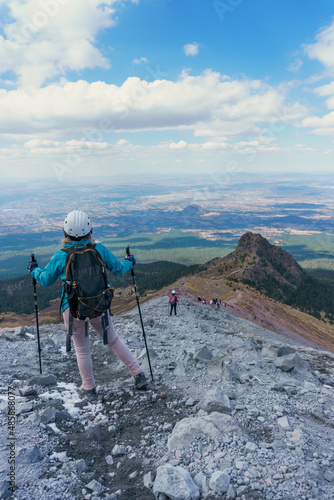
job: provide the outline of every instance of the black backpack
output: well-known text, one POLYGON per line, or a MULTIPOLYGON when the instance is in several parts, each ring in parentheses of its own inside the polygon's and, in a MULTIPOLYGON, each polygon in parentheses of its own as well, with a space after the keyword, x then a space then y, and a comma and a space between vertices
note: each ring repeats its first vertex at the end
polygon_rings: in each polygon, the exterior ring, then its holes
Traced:
POLYGON ((102 322, 104 326, 104 343, 107 344, 107 331, 109 327, 107 314, 113 297, 113 292, 108 283, 107 271, 101 256, 93 244, 82 245, 80 243, 73 247, 68 247, 61 249, 67 253, 65 267, 65 279, 63 285, 63 290, 67 294, 70 310, 70 322, 67 343, 67 350, 70 351, 70 337, 72 334, 72 324, 73 318, 82 320, 86 320, 86 333, 88 332, 88 320, 102 315, 102 322))

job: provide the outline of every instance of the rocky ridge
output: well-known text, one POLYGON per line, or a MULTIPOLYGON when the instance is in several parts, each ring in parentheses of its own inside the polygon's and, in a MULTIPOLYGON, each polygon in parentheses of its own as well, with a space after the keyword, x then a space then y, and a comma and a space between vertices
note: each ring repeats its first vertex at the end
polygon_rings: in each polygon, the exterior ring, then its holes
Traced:
MULTIPOLYGON (((2 330, 0 336, 2 379, 0 401, 0 419, 3 430, 0 439, 0 497, 23 499, 101 498, 125 500, 156 500, 243 499, 333 499, 334 467, 334 354, 324 350, 309 348, 223 311, 216 311, 205 305, 181 298, 178 316, 169 317, 166 297, 146 302, 142 307, 154 377, 152 389, 144 393, 134 391, 132 379, 124 367, 91 331, 94 371, 99 391, 99 400, 94 404, 78 398, 79 379, 74 352, 66 355, 64 325, 41 325, 43 376, 38 375, 37 345, 33 328, 18 328, 14 331, 2 330), (8 416, 14 393, 17 418, 15 424, 15 494, 8 489, 10 444, 11 440, 8 416)), ((149 376, 137 309, 114 318, 115 328, 137 356, 149 376)))
POLYGON ((259 234, 247 232, 240 239, 236 249, 231 253, 222 259, 222 264, 229 264, 233 269, 236 268, 233 272, 234 277, 238 277, 242 281, 247 281, 256 284, 264 285, 268 278, 275 281, 276 286, 284 295, 283 291, 286 286, 294 288, 304 280, 307 276, 293 256, 281 248, 272 244, 259 234))

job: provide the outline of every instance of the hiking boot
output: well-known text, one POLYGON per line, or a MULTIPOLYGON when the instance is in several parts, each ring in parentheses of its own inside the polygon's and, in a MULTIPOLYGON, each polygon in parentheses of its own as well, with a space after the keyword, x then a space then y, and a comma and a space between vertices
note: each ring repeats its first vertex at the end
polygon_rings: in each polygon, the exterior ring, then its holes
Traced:
POLYGON ((82 389, 79 391, 79 395, 81 399, 85 398, 86 399, 89 401, 96 401, 98 396, 95 388, 87 390, 83 389, 82 389))
POLYGON ((144 373, 142 372, 135 376, 135 388, 139 390, 146 390, 149 388, 149 384, 144 373))

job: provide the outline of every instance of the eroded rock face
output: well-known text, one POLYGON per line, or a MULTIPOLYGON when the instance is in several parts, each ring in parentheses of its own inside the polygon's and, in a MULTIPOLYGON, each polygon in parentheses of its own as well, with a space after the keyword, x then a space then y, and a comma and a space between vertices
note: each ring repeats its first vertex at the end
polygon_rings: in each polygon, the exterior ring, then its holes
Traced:
MULTIPOLYGON (((65 329, 63 325, 41 325, 43 376, 39 374, 36 340, 29 328, 29 335, 9 331, 0 336, 0 354, 2 362, 2 381, 0 397, 0 423, 4 432, 0 433, 0 498, 10 498, 6 476, 8 472, 8 394, 15 398, 16 418, 15 422, 17 471, 15 495, 17 499, 36 498, 50 499, 99 497, 111 500, 147 500, 223 498, 230 500, 255 495, 262 499, 299 498, 303 489, 305 498, 331 498, 333 486, 334 450, 334 356, 327 352, 303 347, 283 337, 221 311, 182 299, 177 317, 168 317, 165 297, 143 304, 142 309, 154 376, 153 390, 143 393, 134 390, 133 380, 126 368, 94 333, 90 333, 94 373, 98 386, 98 398, 95 402, 79 399, 80 380, 74 353, 65 356, 65 329), (15 342, 8 340, 13 333, 15 342)), ((116 330, 139 359, 146 373, 150 377, 137 309, 113 319, 116 330)))

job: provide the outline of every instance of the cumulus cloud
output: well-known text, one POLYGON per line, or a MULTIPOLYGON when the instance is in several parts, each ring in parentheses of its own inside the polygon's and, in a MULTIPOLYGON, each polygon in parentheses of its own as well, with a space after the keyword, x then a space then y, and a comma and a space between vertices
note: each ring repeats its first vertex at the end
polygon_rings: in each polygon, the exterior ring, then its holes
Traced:
MULTIPOLYGON (((313 135, 334 137, 334 108, 334 83, 332 80, 330 83, 314 88, 314 93, 321 97, 325 97, 325 104, 330 112, 326 113, 322 116, 311 115, 304 118, 301 123, 302 127, 310 128, 313 135)), ((334 20, 329 26, 322 28, 316 37, 316 42, 305 46, 305 51, 311 59, 315 59, 322 63, 325 67, 325 72, 322 77, 326 76, 332 78, 334 75, 334 20)), ((315 78, 310 83, 316 82, 320 78, 315 78)))
POLYGON ((306 108, 299 103, 287 104, 284 92, 258 80, 232 80, 216 72, 206 71, 197 77, 185 74, 176 82, 168 80, 157 80, 150 82, 134 77, 129 78, 120 86, 112 85, 101 82, 89 83, 85 81, 69 82, 62 85, 52 84, 40 89, 36 88, 0 91, 0 132, 16 134, 52 134, 52 138, 82 135, 82 130, 101 131, 141 131, 175 129, 179 130, 190 129, 198 136, 228 136, 247 135, 258 133, 260 124, 267 122, 274 123, 292 123, 308 115, 306 108))
POLYGON ((110 62, 95 45, 96 37, 100 31, 109 27, 115 23, 115 10, 113 6, 117 0, 11 0, 1 3, 7 5, 9 21, 3 26, 3 36, 0 36, 0 48, 1 72, 12 71, 16 74, 20 86, 39 86, 70 70, 79 71, 86 68, 101 67, 106 68, 110 67, 110 62))
MULTIPOLYGON (((14 90, 0 90, 0 133, 4 141, 4 147, 0 151, 0 161, 7 165, 9 161, 17 163, 15 168, 23 175, 20 164, 29 165, 37 172, 42 172, 46 165, 56 163, 55 169, 57 177, 75 172, 79 167, 90 175, 93 165, 103 169, 112 164, 114 168, 122 169, 122 162, 134 161, 149 169, 151 165, 161 164, 181 156, 191 169, 202 158, 210 157, 214 162, 222 154, 244 153, 248 154, 277 152, 280 146, 274 141, 264 138, 263 130, 270 129, 276 131, 289 124, 299 123, 310 111, 297 102, 291 103, 287 102, 286 90, 258 80, 232 79, 213 71, 206 71, 196 77, 184 72, 177 81, 161 79, 150 82, 136 77, 129 78, 121 85, 85 81, 54 83, 41 88, 22 88, 14 90), (148 145, 133 144, 129 139, 129 132, 176 130, 181 138, 177 141, 169 140, 148 145)), ((140 135, 136 133, 136 137, 140 144, 140 135)))
POLYGON ((198 54, 199 52, 199 47, 198 43, 194 42, 195 43, 192 43, 184 45, 183 50, 186 56, 194 56, 198 54))
POLYGON ((315 59, 321 62, 331 74, 334 74, 334 20, 330 25, 324 28, 317 34, 315 44, 310 44, 305 46, 305 50, 307 54, 311 59, 315 59))
POLYGON ((171 150, 178 150, 187 149, 188 145, 185 141, 181 140, 178 143, 172 142, 169 147, 170 147, 171 150))
POLYGON ((334 82, 330 82, 330 83, 316 88, 314 92, 321 97, 325 97, 327 107, 330 111, 330 112, 323 115, 322 117, 313 115, 304 118, 301 123, 302 127, 311 128, 313 134, 320 136, 334 136, 334 111, 330 110, 334 110, 334 82))

